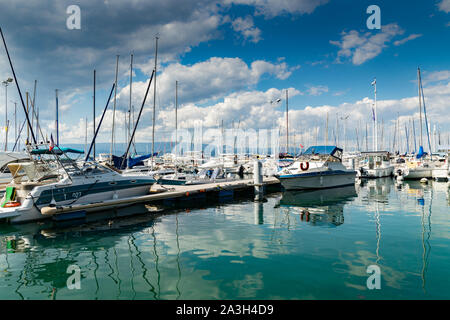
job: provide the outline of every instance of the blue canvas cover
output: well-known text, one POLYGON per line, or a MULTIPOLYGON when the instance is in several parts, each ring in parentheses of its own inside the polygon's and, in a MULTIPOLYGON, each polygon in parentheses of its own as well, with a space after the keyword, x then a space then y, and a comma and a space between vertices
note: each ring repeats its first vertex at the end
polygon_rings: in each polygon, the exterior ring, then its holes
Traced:
POLYGON ((427 155, 427 154, 425 151, 424 153, 423 146, 420 146, 419 149, 418 154, 417 152, 416 158, 419 159, 427 155))
MULTIPOLYGON (((113 164, 115 168, 122 170, 123 170, 128 167, 128 168, 132 168, 134 166, 139 165, 143 165, 142 161, 151 157, 151 154, 147 154, 139 157, 133 158, 130 157, 124 161, 125 155, 119 157, 114 155, 112 156, 113 160, 113 164), (123 162, 123 167, 122 165, 123 162)), ((155 151, 154 156, 156 156, 159 154, 155 151)))
MULTIPOLYGON (((152 156, 151 154, 147 154, 147 155, 140 156, 135 158, 128 158, 128 167, 131 168, 137 165, 143 165, 143 163, 142 161, 147 159, 151 157, 152 156)), ((154 156, 158 155, 157 154, 156 152, 154 156)))
POLYGON ((69 153, 82 154, 85 152, 84 151, 76 149, 71 148, 67 148, 55 146, 53 150, 51 151, 48 149, 35 149, 31 151, 31 154, 38 155, 42 155, 44 154, 49 155, 53 154, 60 155, 64 153, 69 153))
POLYGON ((127 160, 126 158, 124 162, 124 156, 120 156, 120 157, 113 155, 112 154, 113 166, 116 168, 120 170, 122 170, 126 168, 127 166, 127 160), (123 162, 123 167, 122 165, 123 162))

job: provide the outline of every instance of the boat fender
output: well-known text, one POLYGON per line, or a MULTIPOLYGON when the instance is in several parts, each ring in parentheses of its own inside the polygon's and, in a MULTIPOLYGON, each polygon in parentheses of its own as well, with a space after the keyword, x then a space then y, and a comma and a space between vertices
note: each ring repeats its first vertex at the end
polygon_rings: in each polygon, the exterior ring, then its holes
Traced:
POLYGON ((13 207, 17 207, 21 205, 20 202, 16 201, 10 201, 6 202, 3 206, 3 207, 8 208, 13 207))
POLYGON ((309 169, 309 162, 305 162, 303 163, 304 162, 300 163, 300 166, 301 170, 305 171, 309 169))

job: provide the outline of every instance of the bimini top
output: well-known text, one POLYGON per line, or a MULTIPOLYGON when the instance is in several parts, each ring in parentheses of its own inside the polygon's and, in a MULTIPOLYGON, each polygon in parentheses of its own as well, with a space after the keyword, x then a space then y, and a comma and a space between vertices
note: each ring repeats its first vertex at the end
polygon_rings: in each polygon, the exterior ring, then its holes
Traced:
POLYGON ((335 155, 335 153, 339 151, 342 153, 343 150, 342 149, 335 146, 311 146, 302 154, 305 155, 335 155))
POLYGON ((85 152, 84 151, 71 148, 64 148, 56 147, 50 151, 49 149, 35 149, 31 151, 31 154, 36 155, 50 155, 52 154, 61 155, 64 153, 71 153, 82 154, 85 152))

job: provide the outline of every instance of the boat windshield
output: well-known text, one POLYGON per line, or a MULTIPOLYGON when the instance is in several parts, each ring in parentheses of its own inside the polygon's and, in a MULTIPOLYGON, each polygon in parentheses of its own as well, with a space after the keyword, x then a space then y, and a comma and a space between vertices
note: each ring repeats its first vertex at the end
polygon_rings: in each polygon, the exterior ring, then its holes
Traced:
POLYGON ((71 174, 73 172, 74 175, 98 175, 110 173, 112 172, 112 170, 104 166, 97 163, 87 163, 80 168, 76 168, 75 166, 70 170, 71 174))

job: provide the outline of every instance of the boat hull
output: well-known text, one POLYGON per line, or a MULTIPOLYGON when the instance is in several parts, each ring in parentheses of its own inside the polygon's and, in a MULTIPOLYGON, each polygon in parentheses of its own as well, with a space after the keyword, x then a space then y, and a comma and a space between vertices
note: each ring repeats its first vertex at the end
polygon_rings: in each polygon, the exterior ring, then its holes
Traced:
POLYGON ((415 168, 413 169, 407 169, 402 172, 403 174, 404 179, 417 179, 428 178, 432 178, 432 174, 433 170, 430 168, 415 168))
POLYGON ((361 172, 361 171, 358 172, 358 176, 362 178, 369 178, 367 179, 373 178, 377 178, 388 177, 392 176, 394 168, 392 167, 386 167, 386 168, 364 169, 362 173, 361 172))
POLYGON ((449 172, 448 168, 442 167, 444 168, 437 168, 433 169, 432 174, 433 179, 434 179, 437 181, 448 181, 449 177, 449 172))
POLYGON ((356 173, 355 171, 324 171, 322 172, 306 173, 302 174, 288 175, 278 175, 277 177, 285 190, 299 190, 316 189, 331 188, 343 186, 351 185, 355 183, 356 173))
MULTIPOLYGON (((58 189, 54 189, 54 198, 56 198, 56 206, 66 206, 82 204, 89 204, 96 203, 108 200, 126 198, 144 195, 149 193, 151 183, 143 184, 132 187, 112 188, 100 190, 91 190, 92 193, 88 192, 77 199, 77 193, 81 194, 82 192, 77 189, 68 186, 64 187, 64 193, 58 193, 58 189), (62 195, 73 194, 76 196, 65 200, 59 200, 57 195, 61 196, 62 195), (72 193, 71 189, 75 190, 72 193)), ((49 205, 47 197, 41 194, 33 205, 25 205, 15 208, 2 208, 0 219, 8 219, 10 223, 23 223, 47 219, 49 217, 44 215, 39 210, 49 205)), ((28 202, 32 200, 24 200, 28 202)))

